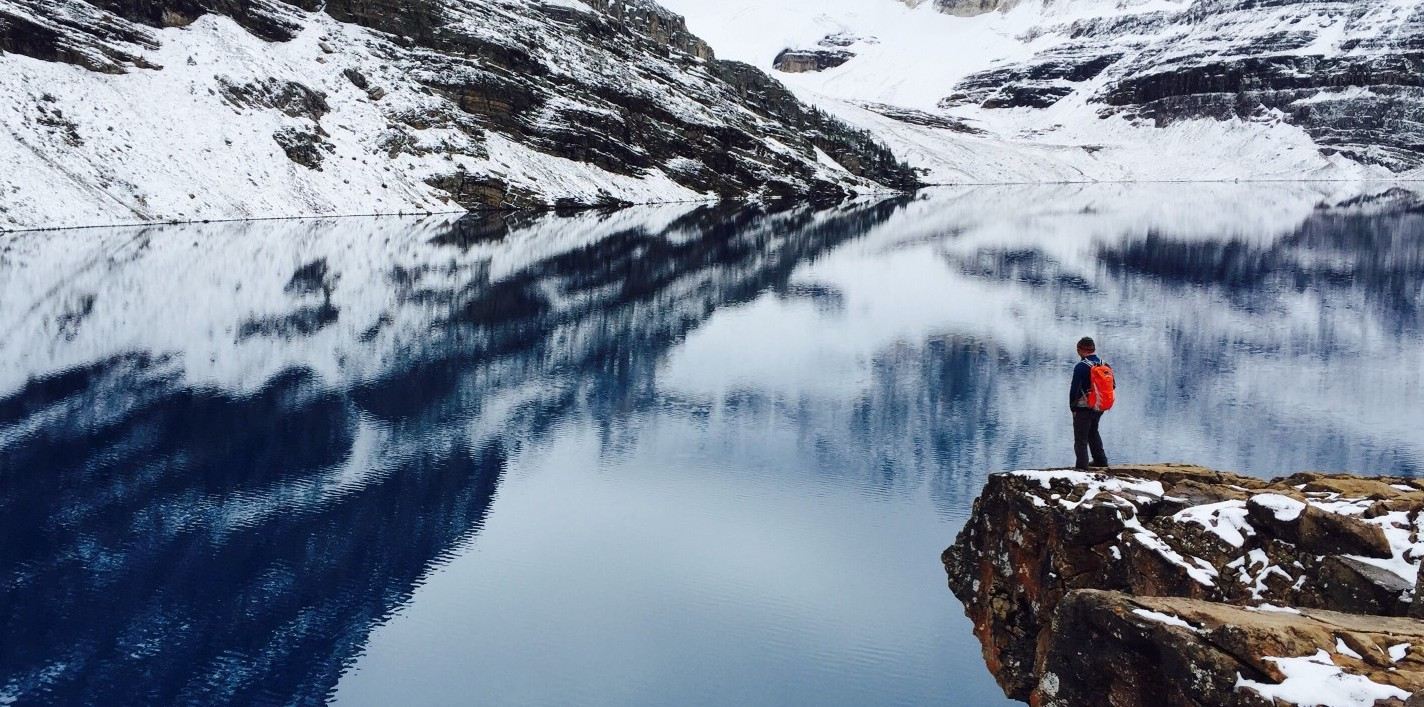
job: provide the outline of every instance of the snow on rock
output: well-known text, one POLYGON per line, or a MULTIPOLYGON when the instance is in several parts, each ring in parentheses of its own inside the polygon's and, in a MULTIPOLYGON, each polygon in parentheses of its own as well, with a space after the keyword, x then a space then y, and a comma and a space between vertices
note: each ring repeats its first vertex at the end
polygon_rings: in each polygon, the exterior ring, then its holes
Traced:
POLYGON ((1341 638, 1336 638, 1336 652, 1341 655, 1358 660, 1362 660, 1363 656, 1350 647, 1341 638))
POLYGON ((1252 496, 1254 503, 1271 511, 1276 519, 1285 522, 1295 521, 1306 508, 1306 503, 1300 500, 1277 494, 1267 493, 1252 496))
POLYGON ((1252 690, 1265 699, 1298 705, 1323 705, 1329 707, 1373 707, 1379 701, 1393 699, 1405 700, 1412 696, 1411 692, 1389 685, 1377 683, 1364 676, 1347 673, 1335 664, 1328 652, 1321 650, 1314 655, 1288 658, 1267 656, 1262 659, 1275 665, 1286 678, 1278 684, 1270 684, 1239 677, 1235 688, 1252 690))
POLYGON ((1248 610, 1261 612, 1295 614, 1300 614, 1301 610, 1291 607, 1286 607, 1278 606, 1268 603, 1253 607, 1247 607, 1248 610))
POLYGON ((1424 28, 1421 0, 1312 0, 1297 2, 1134 0, 1113 3, 1079 0, 895 2, 891 0, 663 0, 720 54, 772 70, 781 51, 824 48, 827 37, 854 38, 836 49, 851 54, 832 65, 780 76, 799 96, 854 124, 871 129, 933 183, 1295 178, 1332 179, 1418 177, 1424 164, 1418 113, 1424 100, 1418 51, 1424 28))
POLYGON ((1025 700, 1038 682, 1040 636, 1058 603, 1071 589, 1087 587, 1153 596, 1176 596, 1248 606, 1258 615, 1291 615, 1308 608, 1400 617, 1414 612, 1413 595, 1424 546, 1412 541, 1424 535, 1424 492, 1400 479, 1374 479, 1344 475, 1305 474, 1269 481, 1181 465, 1119 466, 1100 473, 1069 470, 1019 471, 992 475, 966 526, 943 557, 953 591, 962 599, 996 675, 1010 696, 1025 700))
POLYGON ((1171 626, 1185 629, 1194 632, 1200 631, 1200 629, 1174 615, 1146 609, 1133 609, 1133 613, 1147 619, 1171 626))
POLYGON ((1212 504, 1190 507, 1179 512, 1172 517, 1174 521, 1195 523, 1202 526, 1234 547, 1243 547, 1247 537, 1256 533, 1247 520, 1247 509, 1244 501, 1234 499, 1212 504))
POLYGON ((1159 707, 1163 705, 1215 705, 1241 707, 1268 704, 1280 707, 1353 707, 1403 704, 1424 686, 1424 663, 1409 657, 1392 664, 1360 657, 1380 653, 1403 637, 1412 640, 1424 633, 1424 623, 1413 619, 1355 615, 1314 609, 1293 613, 1263 612, 1223 603, 1173 597, 1134 596, 1120 592, 1080 589, 1069 592, 1055 608, 1053 627, 1042 639, 1041 676, 1032 693, 1031 703, 1047 707, 1110 704, 1120 707, 1159 707), (1192 630, 1160 630, 1161 623, 1186 623, 1192 630))
POLYGON ((79 0, 0 0, 0 229, 191 220, 687 201, 722 197, 835 196, 908 187, 912 174, 875 140, 801 104, 779 84, 752 67, 717 60, 677 17, 645 0, 579 2, 419 0, 415 2, 330 3, 315 13, 277 0, 266 0, 229 17, 174 0, 122 6, 79 0), (787 149, 766 151, 765 140, 774 139, 787 149))

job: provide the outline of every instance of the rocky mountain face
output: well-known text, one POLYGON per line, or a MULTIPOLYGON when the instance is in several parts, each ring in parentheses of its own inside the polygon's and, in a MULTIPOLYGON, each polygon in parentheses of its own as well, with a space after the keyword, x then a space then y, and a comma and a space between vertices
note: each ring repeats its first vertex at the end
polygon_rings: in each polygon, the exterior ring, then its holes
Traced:
POLYGON ((1121 13, 1058 18, 1046 4, 1043 22, 1023 37, 1046 45, 1027 60, 1011 61, 965 78, 941 104, 945 109, 970 104, 988 108, 1045 108, 1076 95, 1102 117, 1120 115, 1160 126, 1191 119, 1282 122, 1303 128, 1327 155, 1338 152, 1354 160, 1401 172, 1424 166, 1424 126, 1417 118, 1424 110, 1424 6, 1416 2, 1341 0, 1301 0, 1263 3, 1256 0, 1193 0, 1172 5, 1129 3, 1121 13))
POLYGON ((1266 179, 1413 179, 1424 173, 1424 129, 1417 117, 1424 112, 1424 1, 1407 0, 880 0, 870 6, 853 0, 664 0, 720 53, 773 70, 803 98, 878 135, 933 183, 969 182, 1266 179), (899 120, 880 106, 927 112, 978 129, 975 135, 899 120), (829 62, 822 37, 852 37, 829 62))
POLYGON ((750 66, 718 60, 677 16, 646 0, 497 0, 492 2, 368 0, 0 0, 0 55, 0 102, 7 127, 0 146, 19 161, 0 181, 0 227, 318 213, 601 204, 733 196, 842 196, 854 190, 908 188, 913 174, 871 136, 805 106, 775 81, 750 66))
POLYGON ((1424 665, 1416 648, 1424 626, 1415 598, 1421 543, 1424 485, 1411 480, 1308 474, 1267 481, 1192 466, 1118 467, 1102 474, 1071 471, 1016 472, 992 476, 963 531, 943 556, 951 589, 964 603, 990 668, 1009 696, 1039 705, 1238 705, 1401 704, 1424 687, 1424 665), (1296 673, 1316 673, 1378 696, 1380 701, 1337 702, 1302 688, 1296 673))

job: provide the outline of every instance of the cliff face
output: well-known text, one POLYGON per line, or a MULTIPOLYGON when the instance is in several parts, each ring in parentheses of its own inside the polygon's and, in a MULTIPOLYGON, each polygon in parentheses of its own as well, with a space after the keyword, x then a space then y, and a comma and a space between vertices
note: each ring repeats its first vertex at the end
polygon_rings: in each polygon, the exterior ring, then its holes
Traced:
POLYGON ((455 2, 451 0, 390 1, 230 0, 2 0, 0 9, 0 101, 8 130, 0 145, 19 162, 0 177, 0 227, 327 213, 525 206, 585 205, 733 196, 843 195, 853 190, 910 187, 910 172, 870 138, 806 107, 760 72, 715 59, 707 45, 688 32, 681 18, 645 0, 455 2))
MULTIPOLYGON (((1255 615, 1283 606, 1286 613, 1315 609, 1374 617, 1407 617, 1417 612, 1413 601, 1420 555, 1420 511, 1424 509, 1424 486, 1408 480, 1302 474, 1271 482, 1193 467, 1117 467, 1107 474, 1072 472, 1017 472, 992 476, 969 522, 943 558, 952 590, 963 602, 983 646, 986 662, 1009 696, 1039 704, 1101 704, 1111 697, 1120 705, 1256 704, 1236 687, 1227 668, 1242 663, 1241 675, 1275 685, 1287 676, 1269 668, 1270 659, 1311 658, 1319 648, 1335 655, 1349 654, 1302 627, 1256 626, 1255 615), (1166 641, 1143 617, 1175 627, 1187 609, 1225 631, 1222 638, 1198 628, 1176 637, 1210 643, 1199 651, 1166 641), (1175 652, 1183 665, 1196 665, 1190 654, 1209 649, 1227 653, 1209 681, 1184 672, 1166 680, 1149 678, 1172 661, 1161 656, 1175 652), (1165 613, 1166 604, 1141 597, 1174 597, 1195 601, 1165 613), (1275 629, 1306 636, 1293 644, 1270 638, 1275 629), (1126 598, 1079 596, 1083 590, 1110 590, 1126 598), (1084 634, 1102 637, 1087 645, 1084 634)), ((1424 670, 1393 675, 1384 684, 1424 689, 1424 670)), ((1424 632, 1424 623, 1405 619, 1387 625, 1412 633, 1424 632)), ((1357 654, 1367 654, 1360 641, 1344 640, 1357 654)))
POLYGON ((1110 704, 1120 707, 1160 707, 1164 705, 1190 705, 1194 707, 1283 707, 1287 705, 1369 705, 1373 707, 1413 706, 1424 682, 1424 660, 1416 646, 1424 645, 1424 621, 1310 609, 1299 610, 1257 609, 1189 599, 1134 596, 1122 593, 1081 590, 1070 593, 1061 604, 1045 652, 1042 682, 1032 701, 1041 707, 1069 707, 1110 704))

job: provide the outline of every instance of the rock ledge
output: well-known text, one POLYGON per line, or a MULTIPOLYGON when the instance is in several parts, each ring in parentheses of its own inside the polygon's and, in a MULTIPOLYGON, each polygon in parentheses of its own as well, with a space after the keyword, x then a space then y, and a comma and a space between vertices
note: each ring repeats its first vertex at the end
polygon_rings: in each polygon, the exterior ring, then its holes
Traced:
POLYGON ((964 603, 991 671, 1009 696, 1038 705, 1398 705, 1424 703, 1424 626, 1414 605, 1419 557, 1424 556, 1419 522, 1424 503, 1424 484, 1414 480, 1306 473, 1269 481, 1185 465, 1115 467, 1100 473, 1060 470, 1009 472, 992 476, 956 542, 943 555, 951 589, 964 603))

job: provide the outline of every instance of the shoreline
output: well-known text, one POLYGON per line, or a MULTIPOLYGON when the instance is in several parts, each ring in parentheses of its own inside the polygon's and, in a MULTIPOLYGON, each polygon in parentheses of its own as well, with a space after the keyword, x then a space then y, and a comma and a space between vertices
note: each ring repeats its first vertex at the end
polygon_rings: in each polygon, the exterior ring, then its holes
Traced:
MULTIPOLYGON (((0 227, 0 236, 15 234, 104 229, 116 229, 207 224, 366 218, 405 217, 417 218, 446 215, 461 216, 480 214, 515 213, 540 215, 563 212, 574 213, 603 210, 616 211, 639 207, 679 204, 704 204, 773 202, 792 200, 811 200, 812 196, 768 198, 748 197, 666 200, 613 204, 592 204, 573 206, 557 206, 435 210, 431 211, 355 212, 324 214, 301 214, 230 218, 159 220, 61 226, 28 226, 20 228, 0 227)), ((1409 185, 1424 184, 1424 178, 1378 179, 1263 179, 1204 180, 1200 179, 1031 181, 928 183, 912 191, 885 190, 864 192, 845 198, 842 202, 873 196, 913 195, 932 189, 1026 186, 1164 185, 1261 185, 1320 184, 1363 185, 1409 185)))

